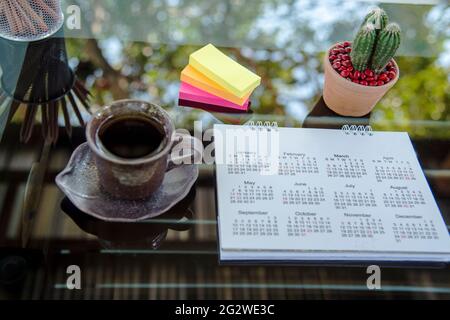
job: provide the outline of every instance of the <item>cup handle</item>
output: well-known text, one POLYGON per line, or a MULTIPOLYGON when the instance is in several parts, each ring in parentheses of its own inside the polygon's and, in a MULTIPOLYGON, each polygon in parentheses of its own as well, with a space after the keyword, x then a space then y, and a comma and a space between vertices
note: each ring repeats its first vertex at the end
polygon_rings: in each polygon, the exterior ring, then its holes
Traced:
POLYGON ((182 165, 189 164, 193 164, 197 162, 197 159, 201 159, 203 152, 203 146, 202 142, 198 139, 187 134, 179 133, 175 133, 174 139, 174 143, 171 150, 169 154, 167 167, 166 171, 169 171, 173 169, 182 165))

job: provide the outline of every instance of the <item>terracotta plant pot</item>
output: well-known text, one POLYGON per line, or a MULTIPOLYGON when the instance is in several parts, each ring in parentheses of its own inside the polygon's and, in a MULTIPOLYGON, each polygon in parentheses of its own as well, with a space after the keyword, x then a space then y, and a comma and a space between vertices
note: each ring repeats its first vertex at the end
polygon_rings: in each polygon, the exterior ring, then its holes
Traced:
POLYGON ((329 60, 330 50, 336 46, 335 43, 327 52, 324 59, 324 69, 325 77, 324 82, 323 97, 326 104, 329 108, 340 115, 358 117, 366 115, 374 108, 376 104, 391 87, 398 81, 399 75, 399 69, 395 60, 392 60, 397 71, 395 78, 383 85, 379 86, 367 86, 352 82, 343 77, 335 70, 333 68, 329 60))

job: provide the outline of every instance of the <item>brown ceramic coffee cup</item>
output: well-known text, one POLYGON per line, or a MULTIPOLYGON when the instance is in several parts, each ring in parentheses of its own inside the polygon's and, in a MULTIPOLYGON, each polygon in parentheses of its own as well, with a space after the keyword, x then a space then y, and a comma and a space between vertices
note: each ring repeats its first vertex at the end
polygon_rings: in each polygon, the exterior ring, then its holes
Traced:
POLYGON ((167 112, 155 104, 137 100, 121 100, 103 108, 91 118, 86 127, 86 135, 88 144, 93 153, 98 171, 99 182, 102 189, 115 197, 130 200, 148 198, 162 183, 166 172, 186 162, 187 158, 193 160, 199 142, 195 138, 175 132, 174 124, 167 112), (175 158, 170 154, 174 146, 181 141, 189 143, 189 152, 175 158))

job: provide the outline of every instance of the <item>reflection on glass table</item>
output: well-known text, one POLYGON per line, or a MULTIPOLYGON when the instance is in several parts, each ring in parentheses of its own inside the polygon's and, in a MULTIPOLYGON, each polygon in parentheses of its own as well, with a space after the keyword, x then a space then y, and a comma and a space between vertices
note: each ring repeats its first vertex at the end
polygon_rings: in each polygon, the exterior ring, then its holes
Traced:
POLYGON ((81 211, 71 203, 66 196, 61 203, 61 208, 76 224, 81 229, 87 233, 97 236, 99 240, 105 248, 111 249, 143 247, 151 249, 158 249, 167 236, 168 230, 181 231, 188 231, 192 226, 191 222, 194 218, 193 212, 188 208, 195 197, 195 186, 185 198, 178 203, 172 208, 156 218, 146 220, 142 222, 129 223, 125 222, 110 222, 101 220, 91 216, 81 211))
MULTIPOLYGON (((450 222, 450 175, 449 40, 445 30, 450 10, 446 4, 387 3, 382 6, 405 29, 405 44, 396 58, 401 70, 400 79, 369 115, 356 119, 339 117, 328 109, 321 99, 323 76, 321 62, 325 50, 333 43, 352 33, 352 28, 364 13, 368 2, 332 1, 251 1, 232 6, 227 2, 207 1, 129 1, 122 7, 120 2, 79 0, 80 8, 86 11, 81 30, 66 30, 69 63, 92 94, 92 111, 117 99, 138 98, 155 102, 169 111, 177 126, 193 132, 197 119, 203 131, 218 123, 243 124, 249 121, 276 121, 279 126, 337 128, 345 124, 369 124, 376 130, 408 131, 424 171, 445 220, 450 222), (189 54, 211 41, 241 63, 252 68, 264 80, 252 97, 252 113, 243 115, 213 113, 176 106, 180 72, 187 62, 189 54)), ((253 265, 227 266, 218 264, 214 166, 199 164, 200 173, 188 211, 176 208, 161 221, 144 222, 138 226, 111 227, 87 217, 70 206, 54 183, 55 176, 64 168, 73 150, 85 140, 84 130, 78 124, 76 114, 70 114, 73 130, 70 140, 63 130, 64 119, 59 119, 59 141, 48 151, 48 159, 42 166, 45 173, 31 221, 24 218, 29 207, 23 203, 30 167, 41 158, 43 147, 39 120, 28 144, 19 144, 20 128, 26 114, 22 110, 15 115, 11 125, 1 128, 0 168, 0 298, 92 299, 123 298, 157 299, 178 298, 270 298, 277 299, 374 297, 381 298, 450 298, 449 269, 389 268, 382 269, 382 291, 368 291, 366 285, 366 267, 253 265), (79 265, 83 273, 82 290, 66 290, 67 266, 79 265), (7 278, 20 280, 11 286, 7 278)), ((86 121, 90 115, 85 111, 82 115, 86 121)))

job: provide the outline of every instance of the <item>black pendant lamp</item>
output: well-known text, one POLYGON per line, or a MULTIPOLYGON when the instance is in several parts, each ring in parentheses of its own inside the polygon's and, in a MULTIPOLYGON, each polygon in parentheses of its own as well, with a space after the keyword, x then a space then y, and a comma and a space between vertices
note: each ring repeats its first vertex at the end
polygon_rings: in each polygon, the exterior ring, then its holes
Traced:
POLYGON ((60 0, 0 0, 0 65, 2 72, 0 80, 0 108, 10 107, 5 123, 9 123, 19 108, 25 108, 25 117, 21 126, 20 140, 25 143, 31 138, 36 119, 40 114, 43 138, 54 143, 58 140, 58 116, 62 112, 67 133, 70 137, 72 130, 69 114, 70 107, 83 127, 84 125, 79 106, 83 106, 89 111, 89 92, 76 77, 68 62, 63 29, 63 17, 60 0))

